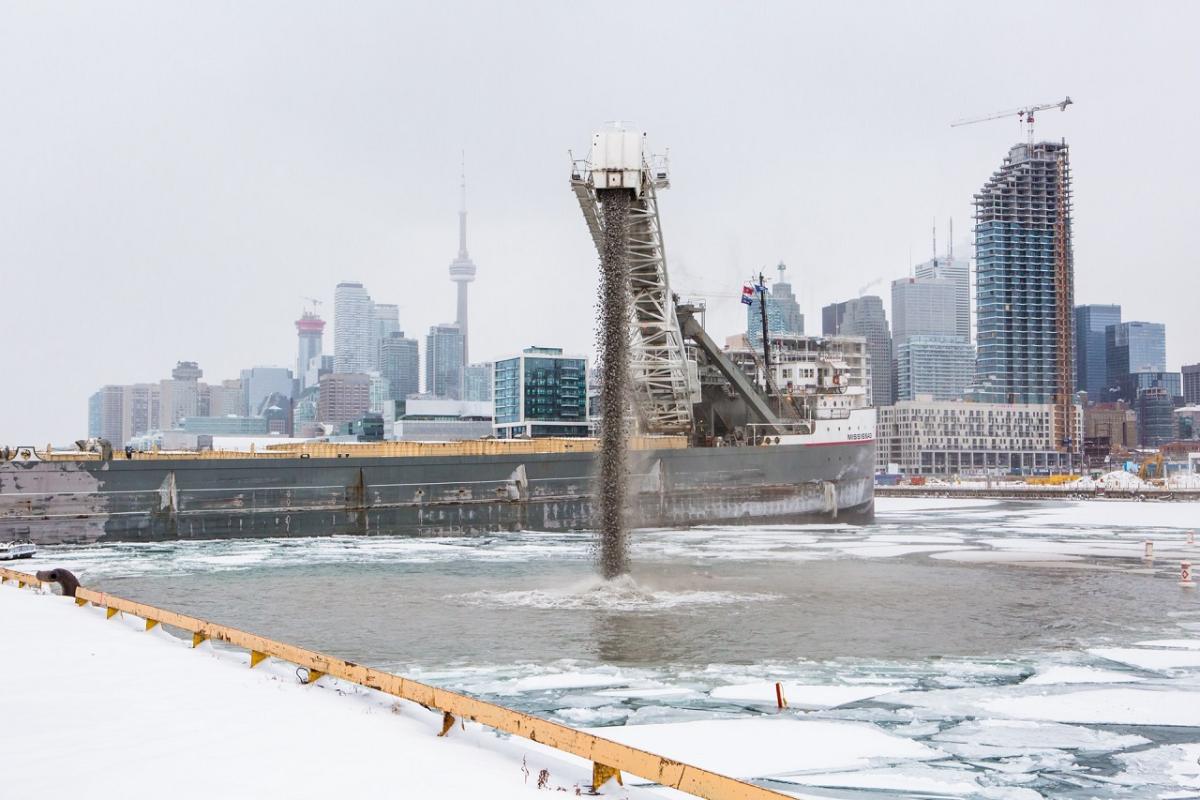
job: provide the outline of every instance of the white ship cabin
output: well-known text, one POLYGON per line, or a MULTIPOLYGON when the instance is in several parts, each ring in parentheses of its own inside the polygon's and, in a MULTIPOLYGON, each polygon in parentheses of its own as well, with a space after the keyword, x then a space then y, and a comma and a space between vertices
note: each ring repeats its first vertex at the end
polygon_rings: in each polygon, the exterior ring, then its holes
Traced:
POLYGON ((782 398, 789 398, 799 414, 808 419, 806 424, 796 426, 794 435, 781 436, 779 444, 847 444, 873 441, 875 434, 875 411, 870 405, 869 385, 866 367, 865 340, 857 337, 837 337, 824 340, 820 349, 781 349, 778 362, 773 361, 771 369, 775 387, 782 398))

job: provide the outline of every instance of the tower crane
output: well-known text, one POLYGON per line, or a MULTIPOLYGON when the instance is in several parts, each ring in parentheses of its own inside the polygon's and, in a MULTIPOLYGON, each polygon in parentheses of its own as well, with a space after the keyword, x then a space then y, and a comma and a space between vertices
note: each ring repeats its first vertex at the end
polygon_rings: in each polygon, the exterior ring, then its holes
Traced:
POLYGON ((322 301, 314 297, 302 296, 302 299, 306 300, 313 305, 313 313, 319 313, 319 308, 322 304, 322 301))
POLYGON ((1018 116, 1027 125, 1029 145, 1033 143, 1035 115, 1042 111, 1057 108, 1061 111, 1065 111, 1066 107, 1074 103, 1067 95, 1064 100, 1054 103, 1031 105, 974 118, 966 118, 951 123, 951 128, 1014 116, 1018 116))

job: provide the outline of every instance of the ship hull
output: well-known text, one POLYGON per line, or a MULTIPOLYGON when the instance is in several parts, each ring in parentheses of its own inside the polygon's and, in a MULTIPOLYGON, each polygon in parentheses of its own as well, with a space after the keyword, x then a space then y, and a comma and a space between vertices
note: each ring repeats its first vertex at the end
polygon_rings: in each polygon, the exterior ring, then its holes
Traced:
MULTIPOLYGON (((572 452, 491 456, 293 458, 0 462, 0 539, 27 539, 37 544, 340 535, 468 535, 507 530, 562 531, 593 528, 594 453, 572 452)), ((629 520, 632 527, 684 527, 703 524, 768 524, 831 521, 865 523, 873 516, 874 443, 858 441, 837 444, 647 450, 631 453, 629 520)))

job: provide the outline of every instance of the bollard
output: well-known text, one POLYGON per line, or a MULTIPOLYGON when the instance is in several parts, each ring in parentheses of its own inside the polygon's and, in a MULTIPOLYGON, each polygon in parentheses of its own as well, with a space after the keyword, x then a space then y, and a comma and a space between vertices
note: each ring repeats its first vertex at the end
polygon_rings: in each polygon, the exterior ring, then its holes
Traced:
POLYGON ((1154 543, 1150 540, 1144 540, 1144 560, 1153 560, 1154 557, 1153 553, 1154 543))
POLYGON ((775 687, 777 702, 777 706, 779 710, 787 709, 787 702, 783 692, 782 684, 780 682, 776 682, 775 687))
POLYGON ((1182 561, 1180 569, 1180 577, 1179 586, 1186 588, 1193 588, 1195 584, 1191 576, 1191 561, 1182 561))

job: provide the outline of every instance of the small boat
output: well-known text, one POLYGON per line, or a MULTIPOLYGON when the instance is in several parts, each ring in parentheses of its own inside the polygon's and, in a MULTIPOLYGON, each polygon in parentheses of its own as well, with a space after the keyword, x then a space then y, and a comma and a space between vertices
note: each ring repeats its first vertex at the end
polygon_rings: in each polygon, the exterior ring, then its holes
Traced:
POLYGON ((29 542, 0 542, 0 561, 27 558, 33 557, 37 550, 36 545, 29 542))

